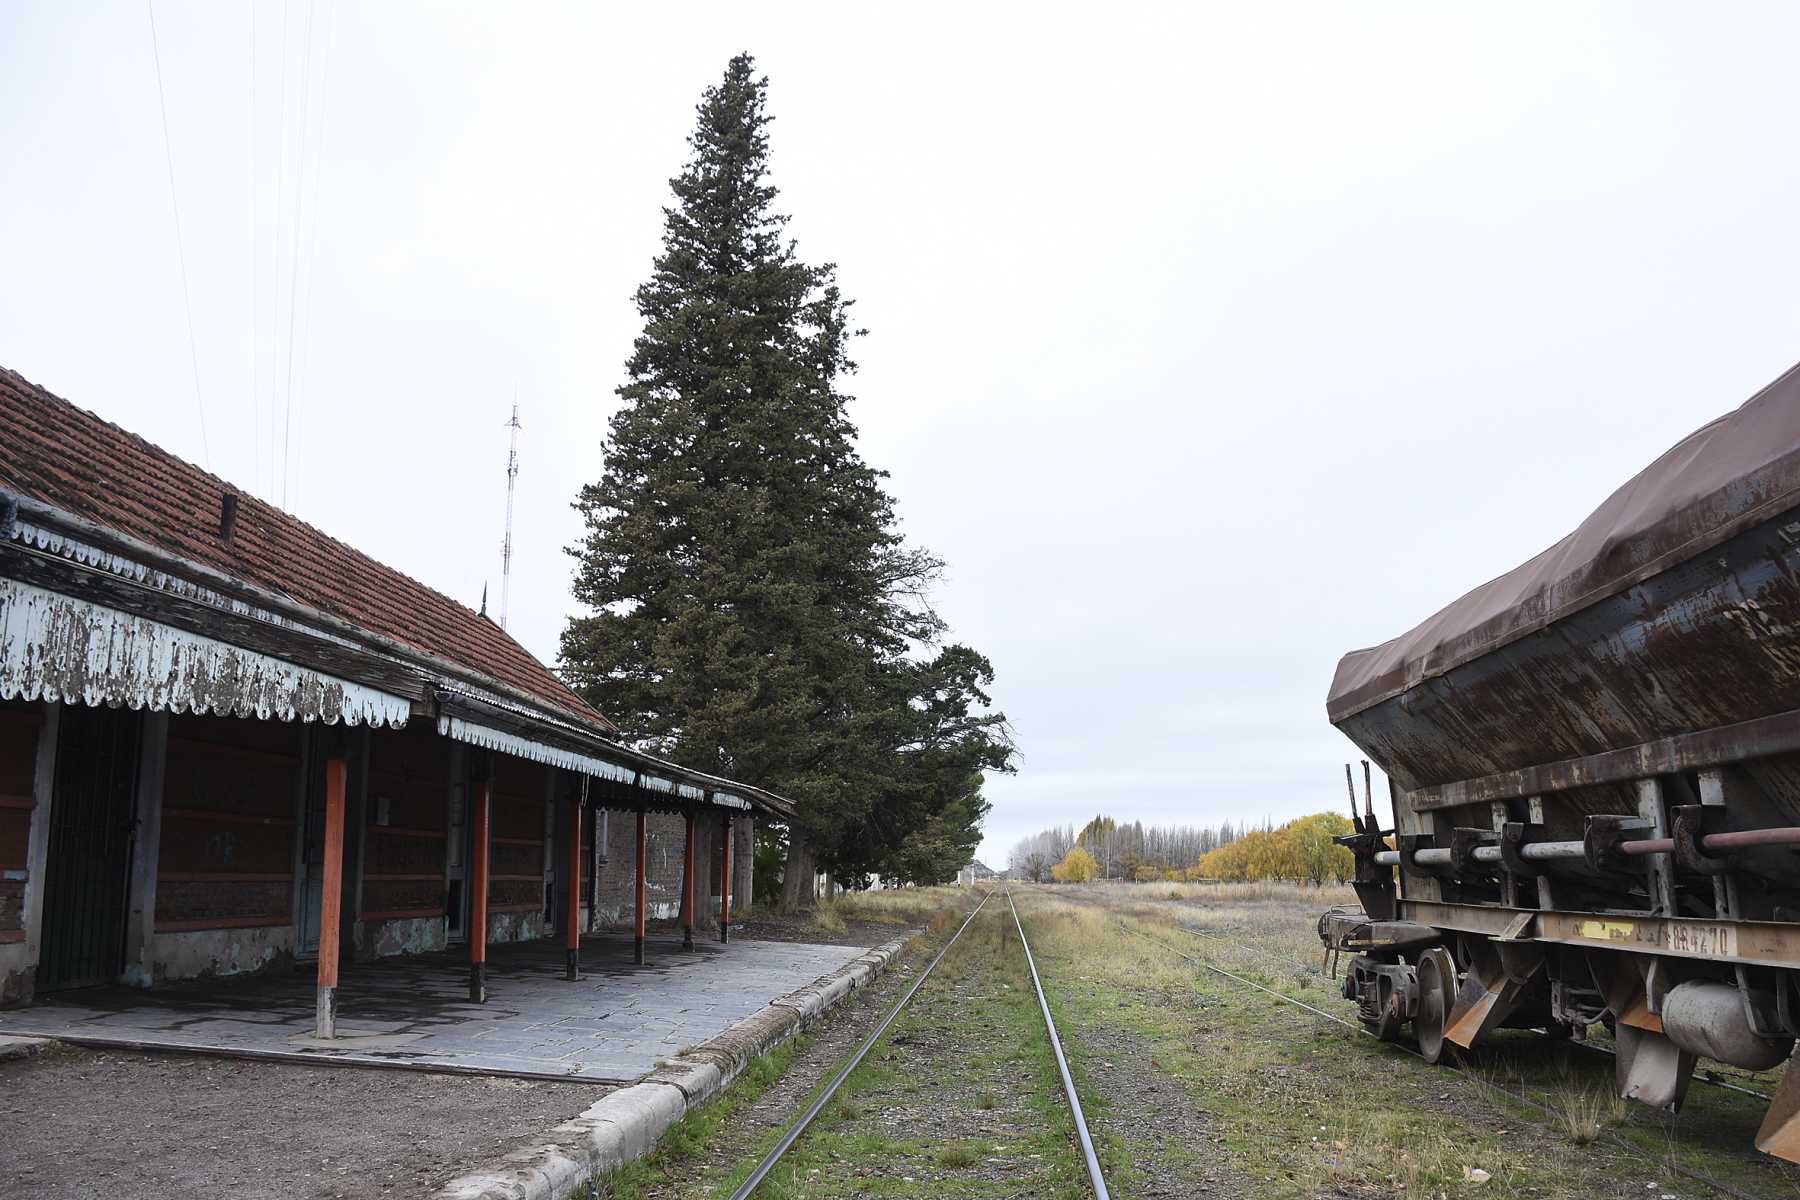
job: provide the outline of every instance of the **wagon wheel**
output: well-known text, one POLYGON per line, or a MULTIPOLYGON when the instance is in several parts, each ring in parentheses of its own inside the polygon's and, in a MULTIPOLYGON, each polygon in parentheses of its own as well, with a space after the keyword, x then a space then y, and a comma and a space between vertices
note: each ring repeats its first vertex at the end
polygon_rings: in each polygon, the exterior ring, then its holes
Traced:
POLYGON ((1422 955, 1417 967, 1419 998, 1417 1015, 1414 1020, 1414 1029, 1421 1055, 1428 1063, 1437 1063, 1443 1054, 1445 1030, 1457 987, 1455 966, 1448 953, 1440 947, 1428 950, 1422 955))

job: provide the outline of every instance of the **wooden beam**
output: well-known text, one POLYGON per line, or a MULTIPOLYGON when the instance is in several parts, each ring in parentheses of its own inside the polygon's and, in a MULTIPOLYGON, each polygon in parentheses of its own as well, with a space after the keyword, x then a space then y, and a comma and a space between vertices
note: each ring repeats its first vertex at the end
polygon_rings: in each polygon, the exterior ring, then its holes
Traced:
POLYGON ((324 835, 317 971, 316 1036, 323 1039, 335 1038, 336 992, 338 977, 347 777, 347 762, 340 754, 325 763, 325 792, 324 835))
POLYGON ((468 937, 470 956, 470 1000, 474 1003, 485 1003, 485 960, 488 914, 491 784, 485 779, 474 784, 473 790, 470 922, 468 937))
POLYGON ((582 808, 584 803, 579 795, 569 795, 566 801, 569 813, 566 861, 566 979, 576 982, 580 977, 580 932, 582 808))

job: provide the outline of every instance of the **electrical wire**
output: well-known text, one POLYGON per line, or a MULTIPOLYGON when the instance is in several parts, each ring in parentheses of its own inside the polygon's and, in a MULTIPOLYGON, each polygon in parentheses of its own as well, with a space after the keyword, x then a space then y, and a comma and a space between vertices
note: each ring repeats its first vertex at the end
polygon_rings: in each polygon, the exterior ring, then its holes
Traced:
POLYGON ((210 450, 205 411, 197 360, 197 346, 179 208, 163 77, 161 68, 153 0, 146 0, 149 22, 167 167, 190 349, 190 356, 196 404, 202 438, 203 463, 210 471, 210 450))
POLYGON ((306 397, 306 364, 310 349, 310 310, 316 271, 320 189, 325 163, 324 150, 328 110, 330 71, 335 20, 335 0, 328 0, 317 137, 314 154, 313 190, 309 210, 310 221, 305 259, 308 264, 304 298, 301 303, 300 370, 299 412, 293 457, 294 491, 297 500, 300 492, 304 445, 304 409, 306 397))
POLYGON ((306 161, 306 130, 311 71, 312 36, 315 5, 308 0, 301 78, 299 146, 289 270, 290 292, 289 296, 286 377, 283 392, 282 471, 281 503, 284 508, 288 505, 288 492, 292 421, 292 389, 294 360, 295 314, 299 268, 298 254, 302 219, 301 203, 306 161))
POLYGON ((276 422, 278 375, 277 362, 280 319, 280 258, 279 254, 282 204, 285 193, 285 117, 287 94, 288 43, 290 26, 290 0, 283 0, 280 96, 277 131, 278 153, 277 183, 275 193, 277 204, 271 231, 273 274, 270 333, 268 416, 267 494, 270 499, 275 497, 276 461, 276 422))
POLYGON ((262 427, 258 371, 260 340, 260 257, 259 249, 260 207, 258 140, 260 104, 258 60, 259 32, 259 0, 249 0, 251 36, 249 62, 252 87, 251 126, 251 169, 252 221, 250 229, 252 280, 250 299, 252 338, 250 345, 251 373, 249 393, 253 415, 253 458, 251 478, 253 491, 261 492, 261 467, 262 427))

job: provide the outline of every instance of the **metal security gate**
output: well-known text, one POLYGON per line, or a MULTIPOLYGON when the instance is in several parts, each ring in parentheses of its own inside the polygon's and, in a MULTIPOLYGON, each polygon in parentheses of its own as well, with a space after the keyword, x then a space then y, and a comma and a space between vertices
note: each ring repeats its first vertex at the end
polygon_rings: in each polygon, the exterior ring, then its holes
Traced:
POLYGON ((129 870, 136 821, 135 802, 142 723, 139 712, 65 703, 60 712, 45 888, 45 916, 37 986, 41 992, 111 983, 122 970, 129 870))

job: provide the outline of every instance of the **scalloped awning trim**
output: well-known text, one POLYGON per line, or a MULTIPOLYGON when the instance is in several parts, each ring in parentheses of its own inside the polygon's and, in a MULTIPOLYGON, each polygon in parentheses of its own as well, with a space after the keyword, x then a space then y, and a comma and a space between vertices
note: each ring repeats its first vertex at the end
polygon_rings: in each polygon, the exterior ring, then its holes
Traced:
POLYGON ((205 636, 14 580, 0 578, 0 697, 112 706, 155 711, 187 712, 400 728, 412 710, 409 700, 205 636))

